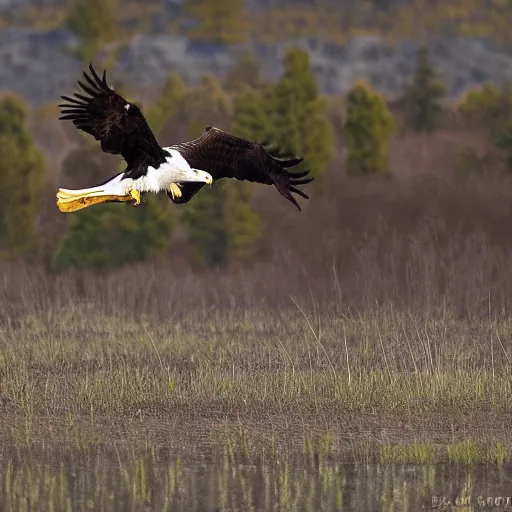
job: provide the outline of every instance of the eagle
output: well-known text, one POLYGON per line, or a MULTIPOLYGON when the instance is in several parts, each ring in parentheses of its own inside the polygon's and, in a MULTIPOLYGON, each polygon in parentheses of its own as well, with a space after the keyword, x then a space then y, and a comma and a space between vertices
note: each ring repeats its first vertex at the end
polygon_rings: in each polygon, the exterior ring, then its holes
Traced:
POLYGON ((308 170, 292 173, 288 170, 300 164, 304 158, 297 156, 283 155, 266 144, 253 142, 209 125, 199 138, 165 147, 159 145, 139 106, 128 101, 107 84, 106 70, 99 78, 91 62, 89 66, 90 75, 83 71, 84 81, 76 81, 86 95, 77 92, 71 96, 60 96, 67 102, 57 106, 61 109, 60 120, 69 120, 78 129, 94 137, 100 144, 103 152, 122 156, 126 163, 126 169, 107 181, 90 188, 76 190, 59 188, 57 195, 57 206, 63 212, 73 212, 92 205, 105 202, 132 202, 135 207, 141 203, 141 193, 166 193, 172 202, 179 204, 187 203, 204 185, 223 178, 231 178, 275 186, 279 193, 301 210, 292 192, 308 200, 309 196, 295 186, 313 182, 308 170))

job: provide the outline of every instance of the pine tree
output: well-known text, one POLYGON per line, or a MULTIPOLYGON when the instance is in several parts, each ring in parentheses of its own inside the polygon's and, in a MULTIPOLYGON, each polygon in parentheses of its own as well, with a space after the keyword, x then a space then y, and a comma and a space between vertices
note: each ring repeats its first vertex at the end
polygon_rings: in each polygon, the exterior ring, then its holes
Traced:
POLYGON ((152 197, 148 196, 141 207, 135 208, 129 204, 101 204, 76 212, 70 220, 69 228, 62 240, 55 258, 55 267, 60 270, 71 266, 80 269, 100 269, 120 267, 127 264, 147 260, 165 251, 169 248, 173 225, 173 219, 169 209, 162 207, 162 201, 169 201, 164 197, 152 197))
POLYGON ((486 132, 492 138, 499 136, 504 126, 510 118, 512 111, 512 97, 510 87, 501 88, 489 83, 483 85, 467 91, 462 100, 459 102, 458 109, 468 127, 486 132))
POLYGON ((115 18, 118 7, 117 0, 71 0, 68 22, 69 27, 77 34, 81 41, 81 46, 78 55, 88 63, 104 44, 114 40, 116 36, 117 29, 116 18, 115 18))
POLYGON ((228 92, 236 92, 248 87, 248 88, 257 89, 261 87, 260 68, 260 62, 255 53, 249 50, 244 50, 240 55, 237 61, 228 74, 225 80, 225 87, 228 92))
POLYGON ((245 87, 235 94, 233 99, 234 109, 234 114, 231 126, 232 132, 236 135, 255 142, 261 142, 277 138, 274 131, 271 107, 271 90, 267 88, 263 90, 257 90, 247 87, 245 87))
POLYGON ((431 131, 436 128, 439 116, 442 111, 442 107, 440 101, 446 91, 444 86, 439 80, 431 62, 429 52, 427 47, 423 46, 418 51, 417 58, 416 69, 411 83, 406 90, 404 96, 404 102, 409 126, 416 131, 431 131))
POLYGON ((257 244, 263 231, 260 217, 253 209, 250 202, 252 197, 252 184, 247 182, 241 182, 233 179, 232 182, 225 185, 226 189, 224 208, 224 219, 227 243, 227 256, 230 267, 234 268, 240 265, 251 261, 257 249, 257 244))
POLYGON ((37 215, 39 211, 42 192, 46 190, 46 170, 43 156, 36 148, 32 137, 26 128, 27 110, 22 100, 9 96, 0 100, 0 178, 2 182, 4 192, 0 207, 0 239, 6 256, 31 258, 38 255, 40 239, 37 230, 37 215))
POLYGON ((147 118, 149 125, 157 138, 167 123, 174 121, 180 111, 181 104, 186 96, 186 88, 184 83, 179 74, 175 72, 169 75, 166 80, 159 99, 156 104, 151 107, 148 111, 147 118))
POLYGON ((388 147, 391 136, 395 128, 395 122, 382 96, 363 82, 359 82, 349 91, 346 97, 346 119, 344 129, 348 153, 347 162, 348 173, 352 175, 362 175, 379 174, 383 176, 389 176, 388 157, 388 147))
POLYGON ((213 43, 229 45, 244 42, 247 36, 247 25, 244 18, 245 11, 244 0, 185 0, 184 5, 184 11, 197 21, 197 26, 190 32, 189 36, 191 40, 207 43, 213 43))
POLYGON ((195 196, 191 202, 183 205, 181 218, 187 233, 191 255, 196 262, 205 267, 235 267, 250 260, 256 249, 257 242, 262 232, 261 220, 250 204, 251 194, 250 184, 231 179, 214 182, 210 190, 202 190, 195 196))
POLYGON ((303 167, 310 169, 312 176, 316 178, 317 187, 320 181, 319 177, 332 159, 334 151, 334 140, 333 131, 325 112, 325 104, 319 94, 316 79, 309 65, 309 57, 307 53, 299 49, 290 49, 284 59, 284 73, 281 79, 273 88, 267 102, 271 120, 268 138, 284 151, 300 155, 304 157, 303 167))
MULTIPOLYGON (((211 188, 203 188, 190 203, 183 205, 182 212, 182 220, 187 233, 192 255, 196 261, 206 267, 225 266, 233 267, 251 258, 261 231, 260 219, 250 206, 250 184, 230 179, 215 182, 211 188)), ((188 99, 185 103, 190 121, 190 137, 195 138, 203 132, 204 126, 198 123, 197 119, 208 118, 212 124, 220 128, 229 129, 232 112, 232 106, 229 98, 216 79, 206 76, 196 89, 191 91, 188 99)))
MULTIPOLYGON (((223 181, 213 183, 212 188, 200 190, 191 202, 185 204, 181 210, 181 219, 187 234, 191 254, 196 262, 206 267, 224 266, 228 264, 228 250, 223 210, 226 196, 226 185, 223 181)), ((209 124, 222 128, 227 127, 231 113, 230 99, 222 88, 218 80, 206 74, 197 86, 189 92, 183 104, 184 108, 183 120, 189 121, 189 138, 196 138, 203 133, 205 126, 198 120, 203 119, 209 119, 209 124)))

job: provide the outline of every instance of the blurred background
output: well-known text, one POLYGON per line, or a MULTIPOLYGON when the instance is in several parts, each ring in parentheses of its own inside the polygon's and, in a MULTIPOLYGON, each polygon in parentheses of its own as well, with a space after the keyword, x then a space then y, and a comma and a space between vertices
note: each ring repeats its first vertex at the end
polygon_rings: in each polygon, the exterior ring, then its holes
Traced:
POLYGON ((195 307, 282 304, 299 295, 319 304, 349 308, 385 302, 425 308, 447 304, 461 315, 504 309, 511 291, 512 119, 512 3, 503 0, 117 0, 0 0, 0 174, 3 186, 0 207, 0 244, 3 316, 80 298, 101 303, 104 308, 120 307, 162 315, 195 307), (140 209, 127 204, 100 205, 66 216, 54 205, 57 187, 88 187, 124 168, 122 158, 101 153, 98 143, 58 119, 60 94, 70 94, 89 62, 107 70, 111 85, 141 105, 161 145, 170 145, 199 135, 210 124, 254 140, 270 140, 287 152, 301 154, 317 180, 306 187, 311 199, 299 201, 304 211, 298 212, 271 187, 226 180, 203 190, 187 205, 175 206, 165 197, 146 197, 140 209))

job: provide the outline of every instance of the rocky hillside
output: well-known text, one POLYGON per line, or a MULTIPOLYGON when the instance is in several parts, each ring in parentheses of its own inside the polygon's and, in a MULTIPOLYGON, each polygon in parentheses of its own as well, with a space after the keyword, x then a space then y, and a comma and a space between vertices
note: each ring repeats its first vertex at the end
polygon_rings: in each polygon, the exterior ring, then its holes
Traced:
MULTIPOLYGON (((222 76, 232 67, 245 44, 249 45, 260 57, 263 75, 270 80, 276 80, 281 72, 280 60, 287 47, 293 45, 307 49, 322 91, 331 94, 343 93, 358 79, 366 79, 383 92, 391 96, 399 94, 403 89, 413 70, 418 42, 411 38, 399 36, 393 44, 377 36, 349 36, 346 41, 336 41, 331 37, 318 37, 286 38, 278 43, 256 42, 253 35, 250 43, 229 47, 200 44, 190 41, 186 36, 168 32, 167 28, 175 13, 169 5, 176 5, 179 0, 166 0, 161 3, 165 8, 154 16, 150 28, 108 48, 110 55, 115 55, 114 64, 110 69, 111 76, 126 83, 130 89, 142 93, 156 89, 170 71, 179 71, 187 82, 195 82, 206 72, 222 76)), ((37 106, 56 102, 61 94, 72 88, 82 65, 72 55, 79 42, 76 37, 68 28, 38 29, 32 26, 16 27, 0 25, 0 91, 16 91, 37 106)), ((433 61, 446 84, 451 98, 456 98, 466 89, 489 80, 499 84, 512 79, 512 54, 485 40, 453 35, 430 37, 429 44, 433 61)), ((61 5, 63 0, 0 0, 0 14, 15 4, 61 5)), ((373 0, 376 5, 408 3, 403 0, 390 1, 373 0)))

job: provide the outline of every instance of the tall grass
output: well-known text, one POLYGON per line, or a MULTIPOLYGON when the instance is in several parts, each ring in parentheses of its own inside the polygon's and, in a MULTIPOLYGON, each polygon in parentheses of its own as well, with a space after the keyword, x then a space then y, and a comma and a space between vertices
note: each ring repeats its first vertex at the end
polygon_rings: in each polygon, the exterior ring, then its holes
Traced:
MULTIPOLYGON (((371 442, 362 458, 374 458, 374 446, 408 443, 452 445, 471 437, 483 455, 470 455, 470 460, 507 460, 512 441, 505 421, 512 398, 511 356, 512 323, 509 319, 461 320, 444 310, 418 316, 386 306, 349 315, 327 312, 308 313, 292 304, 288 310, 257 309, 220 311, 210 309, 155 324, 126 313, 106 315, 93 306, 68 306, 43 317, 31 315, 1 329, 0 380, 5 422, 3 433, 17 445, 29 446, 44 439, 44 443, 70 441, 79 446, 117 442, 132 445, 171 445, 183 442, 183 436, 203 440, 206 449, 231 443, 234 451, 245 456, 262 452, 297 452, 304 443, 316 452, 361 458, 349 453, 357 441, 371 442), (501 449, 488 456, 499 441, 501 449)), ((460 455, 430 455, 421 447, 417 457, 457 459, 460 455)), ((393 452, 383 452, 383 458, 394 457, 393 452)))

